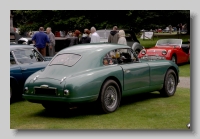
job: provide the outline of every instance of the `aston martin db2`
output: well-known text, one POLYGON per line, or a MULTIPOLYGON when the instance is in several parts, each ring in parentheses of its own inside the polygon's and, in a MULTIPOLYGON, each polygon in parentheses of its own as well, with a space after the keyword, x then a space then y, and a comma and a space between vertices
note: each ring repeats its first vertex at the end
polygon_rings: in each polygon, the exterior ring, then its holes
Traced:
POLYGON ((156 91, 160 91, 162 95, 169 97, 175 94, 177 85, 179 81, 179 69, 177 65, 171 61, 166 60, 159 57, 155 59, 146 59, 140 60, 132 49, 128 46, 116 44, 100 43, 98 44, 82 44, 66 48, 58 52, 44 69, 32 74, 26 81, 24 87, 24 92, 23 97, 30 102, 42 104, 44 108, 49 109, 69 106, 70 104, 92 102, 97 102, 97 107, 106 113, 114 112, 120 105, 121 97, 141 93, 156 91))

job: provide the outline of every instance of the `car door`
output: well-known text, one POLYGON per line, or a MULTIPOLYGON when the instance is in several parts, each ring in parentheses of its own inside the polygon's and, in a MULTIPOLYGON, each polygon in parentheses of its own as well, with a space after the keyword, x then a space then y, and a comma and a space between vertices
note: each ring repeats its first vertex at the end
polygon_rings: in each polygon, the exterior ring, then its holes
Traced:
POLYGON ((124 90, 136 89, 137 88, 148 87, 150 82, 149 71, 149 65, 146 63, 142 63, 138 60, 136 56, 131 50, 132 49, 128 49, 127 53, 132 56, 131 57, 132 61, 124 62, 121 64, 118 65, 123 69, 124 79, 124 90))

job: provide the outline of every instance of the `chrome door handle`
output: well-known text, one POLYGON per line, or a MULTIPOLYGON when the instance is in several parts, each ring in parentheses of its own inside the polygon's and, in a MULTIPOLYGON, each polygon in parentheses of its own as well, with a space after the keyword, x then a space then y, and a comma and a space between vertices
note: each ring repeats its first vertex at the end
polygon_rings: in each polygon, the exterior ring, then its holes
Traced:
POLYGON ((27 70, 27 68, 22 68, 22 70, 27 70))
POLYGON ((123 71, 126 73, 129 73, 131 71, 127 69, 123 71))

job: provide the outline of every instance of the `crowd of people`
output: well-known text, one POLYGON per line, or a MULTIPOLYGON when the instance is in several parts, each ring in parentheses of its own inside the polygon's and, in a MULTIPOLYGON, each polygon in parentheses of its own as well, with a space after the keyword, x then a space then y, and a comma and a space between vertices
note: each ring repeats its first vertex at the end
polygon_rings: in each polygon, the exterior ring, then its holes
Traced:
MULTIPOLYGON (((49 56, 54 56, 55 54, 55 35, 52 33, 51 28, 52 27, 47 27, 46 29, 46 33, 44 33, 44 27, 40 27, 38 32, 33 35, 32 38, 33 43, 40 53, 44 56, 46 56, 46 51, 48 51, 49 56)), ((75 32, 70 31, 67 33, 67 37, 70 37, 70 42, 69 46, 78 45, 76 44, 93 43, 100 43, 100 37, 98 33, 96 32, 96 28, 92 26, 90 30, 86 28, 86 30, 85 28, 82 34, 81 31, 77 30, 73 31, 75 32)), ((108 43, 120 44, 127 45, 127 42, 125 36, 125 31, 123 30, 118 30, 117 26, 114 26, 108 37, 108 43)))

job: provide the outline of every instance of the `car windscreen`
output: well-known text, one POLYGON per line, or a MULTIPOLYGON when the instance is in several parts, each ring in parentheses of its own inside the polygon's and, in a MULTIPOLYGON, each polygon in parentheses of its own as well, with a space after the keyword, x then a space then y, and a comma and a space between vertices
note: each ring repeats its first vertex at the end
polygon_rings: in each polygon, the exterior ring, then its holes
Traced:
POLYGON ((156 44, 156 46, 160 46, 173 45, 177 45, 181 46, 182 42, 182 40, 180 39, 160 39, 162 40, 158 40, 156 44))
POLYGON ((81 55, 69 53, 65 54, 62 54, 58 55, 53 59, 49 65, 58 65, 73 66, 74 65, 80 60, 81 56, 81 55))
POLYGON ((28 49, 19 49, 13 50, 13 53, 18 63, 22 64, 26 63, 41 62, 43 61, 43 59, 39 53, 35 50, 32 48, 28 49))

